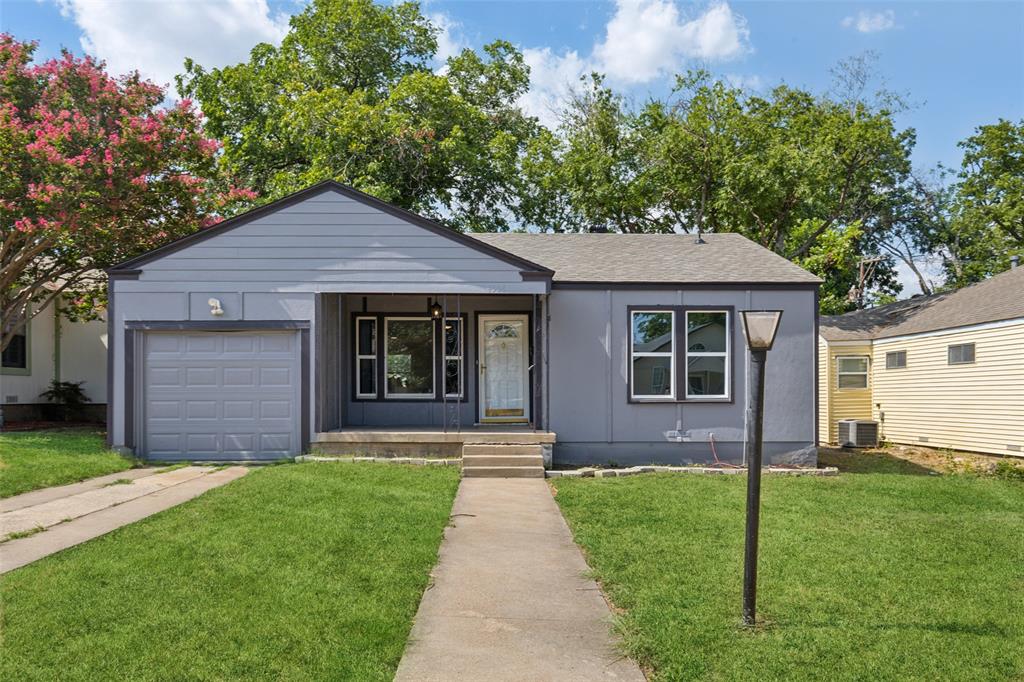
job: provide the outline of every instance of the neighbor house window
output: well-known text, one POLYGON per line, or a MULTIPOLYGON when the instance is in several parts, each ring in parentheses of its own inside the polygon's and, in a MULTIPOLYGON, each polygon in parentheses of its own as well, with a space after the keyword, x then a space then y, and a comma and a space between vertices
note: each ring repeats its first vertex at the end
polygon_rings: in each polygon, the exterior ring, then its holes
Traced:
POLYGON ((8 346, 2 351, 2 367, 9 369, 20 369, 24 370, 28 368, 28 342, 26 330, 22 330, 11 338, 8 346))
POLYGON ((975 343, 969 343, 967 344, 958 344, 948 346, 948 364, 952 365, 957 364, 969 364, 975 362, 975 343))
POLYGON ((377 384, 377 321, 375 317, 357 317, 356 322, 356 366, 357 398, 372 399, 378 397, 377 384))
POLYGON ((868 387, 868 371, 869 361, 866 356, 837 357, 838 371, 838 389, 863 389, 868 387))
POLYGON ((674 379, 675 370, 674 353, 674 313, 670 311, 631 311, 631 394, 633 398, 642 399, 673 398, 675 394, 674 379))
POLYGON ((728 398, 730 337, 728 312, 722 311, 687 310, 685 314, 686 321, 685 342, 686 350, 685 381, 687 398, 728 398))
POLYGON ((463 364, 464 344, 462 324, 462 320, 457 318, 449 318, 444 321, 444 370, 445 396, 451 398, 461 398, 464 393, 462 368, 463 364))
POLYGON ((435 394, 434 361, 434 321, 429 318, 401 318, 396 317, 384 319, 385 398, 433 398, 435 394))
POLYGON ((886 369, 893 369, 906 368, 907 364, 907 351, 893 351, 886 353, 886 369))

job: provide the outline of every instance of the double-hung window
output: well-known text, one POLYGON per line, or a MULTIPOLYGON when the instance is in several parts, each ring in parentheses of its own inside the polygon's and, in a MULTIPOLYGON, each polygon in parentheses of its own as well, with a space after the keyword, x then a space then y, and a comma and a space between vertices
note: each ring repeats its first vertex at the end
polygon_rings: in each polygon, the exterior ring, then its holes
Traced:
POLYGON ((864 389, 868 387, 868 374, 869 360, 867 356, 847 356, 843 357, 837 357, 837 389, 864 389))
POLYGON ((385 398, 433 399, 435 395, 435 376, 434 321, 428 317, 385 317, 384 322, 384 344, 385 398))
POLYGON ((685 334, 686 356, 686 397, 691 399, 728 398, 730 338, 729 317, 727 311, 699 310, 688 310, 684 312, 686 319, 685 334))
POLYGON ((377 384, 377 321, 375 317, 356 317, 356 380, 357 384, 356 393, 358 398, 365 399, 373 399, 378 397, 377 384))
POLYGON ((443 339, 444 343, 444 358, 443 362, 444 370, 445 398, 460 398, 464 395, 463 372, 462 372, 464 352, 463 327, 461 318, 447 318, 444 323, 443 339))
POLYGON ((675 328, 673 311, 654 310, 650 311, 636 310, 631 312, 631 397, 635 399, 669 399, 675 397, 675 328))

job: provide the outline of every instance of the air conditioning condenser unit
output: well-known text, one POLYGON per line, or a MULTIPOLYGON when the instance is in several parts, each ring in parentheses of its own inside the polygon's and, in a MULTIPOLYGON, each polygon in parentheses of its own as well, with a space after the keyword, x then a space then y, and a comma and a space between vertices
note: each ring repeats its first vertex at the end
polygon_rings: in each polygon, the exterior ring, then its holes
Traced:
POLYGON ((838 420, 838 442, 841 447, 855 447, 862 448, 877 447, 879 430, 878 422, 870 420, 848 419, 838 420))

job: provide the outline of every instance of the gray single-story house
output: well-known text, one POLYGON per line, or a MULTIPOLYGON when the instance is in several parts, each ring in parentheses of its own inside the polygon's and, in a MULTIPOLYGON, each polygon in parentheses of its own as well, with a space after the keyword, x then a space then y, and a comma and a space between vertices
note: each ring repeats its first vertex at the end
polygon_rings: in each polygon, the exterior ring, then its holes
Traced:
POLYGON ((751 309, 783 309, 780 331, 768 361, 765 451, 767 462, 816 462, 817 277, 737 234, 683 235, 461 233, 329 180, 172 243, 109 270, 109 437, 112 445, 154 460, 276 459, 314 450, 386 454, 461 454, 483 444, 540 447, 547 463, 674 463, 742 460, 747 356, 736 312, 751 309))

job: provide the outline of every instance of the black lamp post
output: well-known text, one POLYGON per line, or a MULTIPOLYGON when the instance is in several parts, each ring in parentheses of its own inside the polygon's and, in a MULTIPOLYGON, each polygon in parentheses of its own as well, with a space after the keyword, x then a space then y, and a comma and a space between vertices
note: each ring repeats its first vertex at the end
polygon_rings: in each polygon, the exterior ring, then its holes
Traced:
POLYGON ((765 367, 767 352, 772 348, 782 314, 781 310, 767 311, 744 311, 740 313, 745 337, 751 359, 747 390, 746 435, 744 453, 748 468, 743 597, 743 625, 754 626, 756 618, 756 592, 760 494, 763 441, 763 419, 765 367))

